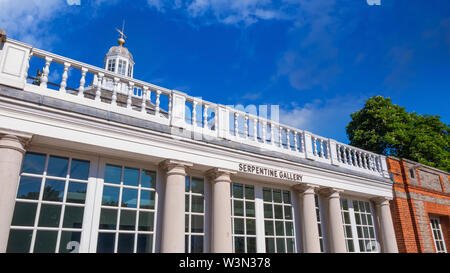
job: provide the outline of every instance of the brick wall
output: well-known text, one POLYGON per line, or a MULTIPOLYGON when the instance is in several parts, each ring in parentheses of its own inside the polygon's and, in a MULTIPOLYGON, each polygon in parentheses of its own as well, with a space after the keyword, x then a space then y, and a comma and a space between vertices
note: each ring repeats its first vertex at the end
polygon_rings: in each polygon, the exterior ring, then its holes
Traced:
POLYGON ((448 253, 450 250, 450 208, 449 177, 448 173, 425 166, 412 161, 388 157, 387 162, 388 168, 394 182, 393 191, 393 200, 390 202, 393 221, 399 252, 415 253, 420 252, 431 253, 436 252, 434 241, 430 225, 430 216, 439 217, 448 253))

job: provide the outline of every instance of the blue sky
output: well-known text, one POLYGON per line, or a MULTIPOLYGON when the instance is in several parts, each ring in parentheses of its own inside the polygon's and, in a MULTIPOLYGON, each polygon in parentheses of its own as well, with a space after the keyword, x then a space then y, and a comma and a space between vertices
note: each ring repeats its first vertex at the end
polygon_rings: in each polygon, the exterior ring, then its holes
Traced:
POLYGON ((449 124, 450 78, 450 0, 381 0, 381 6, 369 6, 365 0, 243 0, 237 1, 215 0, 136 0, 132 1, 116 0, 0 0, 0 28, 6 29, 9 37, 30 43, 36 47, 97 66, 103 66, 103 56, 110 47, 117 44, 118 33, 113 28, 120 27, 125 19, 126 45, 132 53, 136 63, 133 77, 168 88, 176 89, 212 102, 230 105, 279 105, 281 122, 347 143, 345 127, 350 120, 349 115, 362 107, 365 100, 374 95, 390 97, 394 103, 421 114, 440 115, 443 122, 449 124))

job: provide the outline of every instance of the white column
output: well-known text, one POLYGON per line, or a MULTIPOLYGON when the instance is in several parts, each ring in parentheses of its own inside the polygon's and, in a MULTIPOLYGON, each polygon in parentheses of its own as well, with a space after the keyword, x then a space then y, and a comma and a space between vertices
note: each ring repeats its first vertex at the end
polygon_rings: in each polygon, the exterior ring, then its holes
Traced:
POLYGON ((340 192, 343 191, 333 188, 327 188, 320 191, 323 196, 325 197, 327 206, 328 207, 327 214, 328 233, 330 252, 333 253, 346 253, 346 245, 341 211, 340 200, 340 192))
POLYGON ((384 197, 381 197, 372 199, 375 203, 376 207, 378 220, 381 233, 383 250, 384 253, 398 253, 397 241, 396 240, 390 208, 389 203, 389 199, 384 197))
POLYGON ((207 172, 207 175, 212 184, 212 244, 211 251, 214 253, 232 253, 232 239, 231 208, 230 197, 231 199, 230 186, 231 180, 230 175, 236 172, 222 169, 216 168, 207 172))
POLYGON ((299 194, 299 198, 301 206, 301 215, 300 215, 302 223, 302 233, 303 251, 306 253, 320 253, 320 243, 318 227, 316 214, 315 199, 315 189, 319 186, 308 184, 303 184, 295 187, 299 194))
POLYGON ((19 181, 20 170, 25 150, 24 145, 17 136, 11 135, 4 135, 0 140, 0 219, 0 253, 6 252, 6 250, 9 234, 10 225, 12 220, 15 204, 15 199, 19 181))
POLYGON ((162 163, 161 167, 166 171, 166 182, 165 186, 162 231, 161 253, 184 253, 185 249, 185 186, 186 168, 191 166, 193 164, 174 160, 167 160, 162 163))

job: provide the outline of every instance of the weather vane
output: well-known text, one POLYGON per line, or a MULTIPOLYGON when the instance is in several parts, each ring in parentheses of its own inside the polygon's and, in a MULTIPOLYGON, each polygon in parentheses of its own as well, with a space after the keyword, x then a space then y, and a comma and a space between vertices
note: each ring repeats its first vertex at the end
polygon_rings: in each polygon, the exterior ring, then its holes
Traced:
POLYGON ((120 30, 116 28, 116 30, 121 36, 118 40, 119 45, 122 46, 126 43, 125 42, 124 38, 128 38, 127 37, 124 33, 124 27, 125 21, 123 20, 122 30, 120 30))

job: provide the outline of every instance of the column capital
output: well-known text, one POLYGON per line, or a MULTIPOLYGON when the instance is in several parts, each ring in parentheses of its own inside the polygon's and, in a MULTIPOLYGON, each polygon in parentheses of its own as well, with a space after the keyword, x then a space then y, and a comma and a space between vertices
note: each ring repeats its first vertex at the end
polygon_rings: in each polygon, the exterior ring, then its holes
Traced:
POLYGON ((344 191, 342 189, 332 188, 322 188, 324 189, 320 189, 319 192, 320 194, 327 198, 339 198, 341 193, 344 191))
POLYGON ((186 175, 186 168, 194 166, 193 165, 193 163, 176 160, 171 159, 167 159, 167 160, 162 161, 159 165, 162 169, 167 171, 167 174, 175 174, 186 175))
POLYGON ((393 198, 385 197, 376 197, 369 199, 374 202, 376 206, 380 206, 389 205, 389 201, 393 200, 391 199, 393 198))
POLYGON ((303 183, 293 186, 293 188, 294 190, 301 194, 315 194, 316 190, 320 187, 318 185, 307 183, 303 183))
POLYGON ((5 135, 0 135, 0 148, 4 148, 16 150, 22 153, 23 155, 26 151, 26 145, 27 147, 31 140, 31 136, 29 137, 24 136, 20 135, 4 134, 5 135))
POLYGON ((220 168, 214 168, 207 171, 206 170, 205 176, 211 180, 211 182, 227 182, 231 183, 231 181, 230 177, 232 174, 236 174, 236 171, 220 168))

